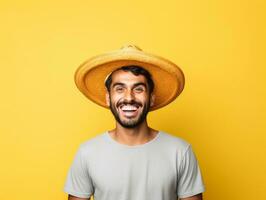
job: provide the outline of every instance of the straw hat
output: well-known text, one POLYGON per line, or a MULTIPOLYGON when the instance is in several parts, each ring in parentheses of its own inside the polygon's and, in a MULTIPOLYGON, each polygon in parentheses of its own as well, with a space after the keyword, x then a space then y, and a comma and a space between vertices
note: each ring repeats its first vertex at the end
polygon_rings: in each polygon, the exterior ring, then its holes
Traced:
POLYGON ((143 51, 135 45, 125 45, 121 49, 100 55, 93 57, 82 64, 80 66, 75 73, 75 83, 79 90, 89 99, 97 104, 106 108, 109 108, 106 102, 105 95, 107 91, 104 83, 109 74, 116 69, 124 66, 133 65, 137 65, 147 70, 151 75, 154 82, 154 88, 155 100, 154 105, 150 107, 150 111, 163 107, 173 101, 183 90, 185 81, 183 72, 177 65, 166 59, 143 51))

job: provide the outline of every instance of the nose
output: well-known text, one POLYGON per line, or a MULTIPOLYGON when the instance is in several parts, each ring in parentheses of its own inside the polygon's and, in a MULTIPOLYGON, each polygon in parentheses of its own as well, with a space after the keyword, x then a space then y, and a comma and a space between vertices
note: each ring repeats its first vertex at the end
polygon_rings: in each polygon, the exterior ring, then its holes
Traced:
POLYGON ((135 98, 133 92, 131 90, 127 90, 125 93, 124 99, 128 101, 129 102, 133 99, 135 98))

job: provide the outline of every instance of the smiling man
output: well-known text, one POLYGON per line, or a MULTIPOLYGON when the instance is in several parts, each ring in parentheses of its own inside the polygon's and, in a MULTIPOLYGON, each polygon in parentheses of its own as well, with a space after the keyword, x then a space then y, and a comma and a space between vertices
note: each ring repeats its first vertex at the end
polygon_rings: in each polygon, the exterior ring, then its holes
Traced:
POLYGON ((180 68, 173 63, 163 58, 143 52, 135 46, 129 45, 119 50, 95 57, 82 64, 76 72, 75 77, 76 84, 81 92, 92 101, 106 108, 110 109, 116 121, 115 128, 104 132, 80 145, 67 176, 64 191, 69 194, 67 199, 72 200, 90 199, 91 195, 96 200, 175 200, 179 199, 186 200, 202 200, 202 194, 205 190, 199 166, 197 160, 190 144, 182 139, 160 130, 149 127, 146 119, 149 112, 165 106, 174 100, 182 91, 184 87, 184 75, 180 68))
POLYGON ((154 98, 154 96, 150 97, 150 90, 154 89, 153 88, 152 81, 150 78, 150 87, 148 84, 145 75, 149 78, 148 73, 139 67, 137 66, 127 66, 113 72, 111 76, 107 80, 105 85, 108 90, 107 97, 106 101, 112 112, 115 117, 116 121, 122 126, 128 128, 132 128, 137 127, 145 120, 147 115, 149 111, 150 103, 150 98, 154 98), (137 76, 142 72, 143 76, 137 76))

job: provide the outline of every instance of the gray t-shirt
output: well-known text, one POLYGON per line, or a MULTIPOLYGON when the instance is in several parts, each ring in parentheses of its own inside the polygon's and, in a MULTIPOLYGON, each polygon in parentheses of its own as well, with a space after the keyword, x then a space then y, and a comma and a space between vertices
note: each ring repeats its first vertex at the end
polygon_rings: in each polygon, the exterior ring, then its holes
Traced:
POLYGON ((144 144, 132 146, 119 143, 112 138, 107 131, 99 135, 82 143, 79 147, 68 173, 64 188, 64 192, 80 198, 88 198, 93 195, 95 200, 176 200, 179 198, 184 198, 204 192, 205 189, 198 163, 190 144, 180 138, 161 131, 150 141, 144 144))

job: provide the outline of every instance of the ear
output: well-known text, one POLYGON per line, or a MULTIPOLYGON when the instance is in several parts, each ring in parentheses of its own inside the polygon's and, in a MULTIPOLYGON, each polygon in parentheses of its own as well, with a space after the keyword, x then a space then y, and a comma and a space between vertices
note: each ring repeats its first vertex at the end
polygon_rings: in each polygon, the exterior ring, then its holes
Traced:
POLYGON ((150 107, 152 107, 154 105, 155 101, 155 95, 152 93, 150 97, 150 107))
POLYGON ((109 108, 110 106, 110 99, 109 94, 110 93, 106 92, 106 103, 108 106, 109 108))

